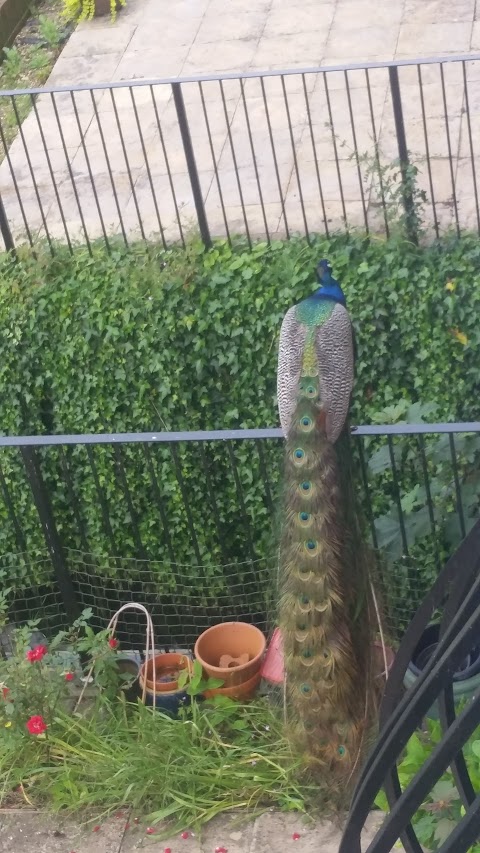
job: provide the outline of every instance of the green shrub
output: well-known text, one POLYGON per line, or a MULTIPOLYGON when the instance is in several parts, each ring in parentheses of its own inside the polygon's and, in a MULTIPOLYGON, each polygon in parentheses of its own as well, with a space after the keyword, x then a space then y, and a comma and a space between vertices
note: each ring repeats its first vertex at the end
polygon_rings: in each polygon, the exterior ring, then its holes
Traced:
MULTIPOLYGON (((344 288, 355 327, 357 346, 356 383, 352 408, 353 423, 403 419, 410 405, 434 403, 436 420, 475 420, 477 411, 480 286, 480 242, 475 237, 452 238, 423 249, 404 242, 345 235, 318 239, 310 246, 303 240, 255 245, 253 251, 219 241, 209 253, 193 241, 186 250, 136 246, 106 249, 94 246, 93 258, 81 247, 71 256, 61 247, 55 253, 23 254, 15 265, 5 255, 0 264, 0 383, 3 434, 76 433, 212 429, 273 426, 278 423, 275 398, 277 345, 280 322, 287 308, 314 288, 314 266, 319 256, 327 256, 344 288)), ((178 586, 178 575, 172 575, 171 560, 183 565, 180 579, 187 584, 198 576, 197 564, 204 564, 209 586, 223 588, 225 576, 241 580, 240 563, 256 558, 274 560, 271 532, 271 508, 262 477, 263 462, 270 474, 273 501, 277 493, 281 456, 279 442, 265 442, 263 461, 251 441, 232 445, 238 475, 235 479, 225 446, 179 446, 176 460, 168 446, 154 446, 151 456, 166 517, 166 536, 143 446, 124 448, 120 457, 110 448, 96 448, 93 454, 98 481, 94 477, 85 449, 46 449, 41 456, 60 532, 67 548, 98 555, 146 558, 157 563, 158 576, 170 593, 178 586), (112 525, 108 530, 102 511, 99 488, 112 525), (241 498, 249 521, 248 528, 237 511, 241 498), (129 495, 122 486, 122 463, 127 473, 129 495), (137 520, 138 536, 129 522, 132 508, 137 520), (184 494, 175 474, 182 470, 184 494), (189 496, 189 512, 185 512, 184 493, 189 496), (65 460, 72 481, 64 479, 65 460), (192 545, 192 526, 198 542, 192 545), (230 569, 214 568, 230 562, 230 569)), ((16 450, 4 451, 0 462, 24 535, 30 560, 44 555, 44 543, 16 450)), ((0 553, 19 586, 33 576, 30 562, 18 558, 20 546, 9 511, 0 505, 0 553)), ((378 517, 392 513, 391 476, 379 467, 380 479, 373 510, 378 517)), ((413 489, 420 476, 420 468, 407 465, 405 490, 413 489)), ((370 442, 369 454, 377 453, 382 443, 370 442)), ((42 566, 34 579, 42 581, 42 566)))

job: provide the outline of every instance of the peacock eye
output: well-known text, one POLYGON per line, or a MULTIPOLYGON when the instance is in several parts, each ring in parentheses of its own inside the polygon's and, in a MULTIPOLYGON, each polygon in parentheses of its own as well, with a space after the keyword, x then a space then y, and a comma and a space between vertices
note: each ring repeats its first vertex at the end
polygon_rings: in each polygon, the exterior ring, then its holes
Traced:
POLYGON ((305 453, 301 448, 297 448, 294 453, 296 458, 298 459, 302 459, 305 455, 305 453))

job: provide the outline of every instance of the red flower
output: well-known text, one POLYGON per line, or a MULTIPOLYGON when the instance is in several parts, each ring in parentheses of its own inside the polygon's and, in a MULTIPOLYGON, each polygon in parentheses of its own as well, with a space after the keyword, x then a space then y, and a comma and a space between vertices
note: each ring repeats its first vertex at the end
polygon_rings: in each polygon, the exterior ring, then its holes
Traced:
POLYGON ((157 830, 153 827, 148 827, 146 830, 146 834, 150 835, 155 833, 156 831, 157 830))
POLYGON ((6 700, 10 691, 9 688, 5 687, 3 687, 2 690, 3 699, 6 700))
POLYGON ((100 825, 95 825, 92 830, 92 831, 96 833, 100 831, 101 827, 100 825))
POLYGON ((301 837, 301 835, 299 833, 295 832, 292 836, 293 841, 296 841, 300 839, 301 837))
POLYGON ((47 729, 47 725, 41 715, 34 715, 27 721, 26 726, 30 734, 35 735, 40 735, 44 733, 47 729))
POLYGON ((186 831, 183 831, 181 834, 181 839, 186 840, 190 837, 190 832, 186 831))
POLYGON ((215 853, 228 853, 228 849, 222 846, 219 846, 215 848, 215 853))
POLYGON ((112 637, 112 638, 109 639, 108 643, 111 649, 115 650, 118 646, 118 640, 112 637))
POLYGON ((73 681, 74 677, 74 673, 70 672, 67 672, 65 675, 65 679, 68 683, 69 682, 73 681))
POLYGON ((43 645, 37 645, 32 649, 28 650, 26 654, 27 659, 31 662, 36 662, 41 661, 43 657, 47 654, 47 647, 43 645))
POLYGON ((172 853, 171 848, 170 849, 169 847, 164 849, 164 853, 172 853))

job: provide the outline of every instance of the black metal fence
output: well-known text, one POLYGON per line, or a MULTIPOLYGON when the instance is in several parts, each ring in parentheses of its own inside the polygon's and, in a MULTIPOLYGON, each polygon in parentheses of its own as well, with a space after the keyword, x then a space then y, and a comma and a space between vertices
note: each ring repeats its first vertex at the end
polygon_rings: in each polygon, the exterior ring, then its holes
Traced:
POLYGON ((193 228, 208 246, 213 236, 245 235, 249 242, 258 236, 270 240, 298 233, 308 236, 356 226, 389 234, 400 220, 414 240, 421 218, 429 232, 438 236, 443 228, 480 230, 478 187, 480 100, 480 57, 446 57, 288 71, 187 78, 180 80, 145 81, 0 92, 0 143, 4 157, 0 170, 0 227, 6 249, 44 239, 53 253, 58 239, 72 247, 79 239, 89 247, 99 237, 110 249, 115 240, 156 239, 166 245, 184 241, 193 228))
MULTIPOLYGON (((98 624, 104 624, 118 605, 129 599, 146 603, 152 611, 159 639, 169 645, 186 646, 215 619, 243 618, 266 628, 274 615, 277 565, 277 512, 281 490, 282 449, 280 429, 206 432, 23 437, 0 437, 0 572, 3 585, 12 588, 12 617, 16 622, 39 615, 47 629, 54 629, 72 617, 81 607, 93 605, 98 624)), ((394 644, 400 637, 445 562, 477 518, 480 499, 480 423, 465 424, 366 426, 352 430, 352 447, 360 498, 373 545, 381 556, 379 582, 384 591, 387 633, 394 644)), ((141 643, 136 621, 121 625, 124 638, 135 645, 141 643)))
MULTIPOLYGON (((480 695, 473 696, 460 707, 456 707, 453 690, 453 677, 478 640, 480 625, 480 521, 478 521, 449 561, 417 611, 401 644, 388 680, 381 710, 381 728, 380 735, 363 771, 355 793, 339 853, 361 853, 361 832, 378 791, 384 786, 391 810, 368 848, 367 853, 390 853, 400 837, 405 853, 421 853, 425 849, 419 842, 412 820, 428 799, 428 795, 450 767, 454 784, 451 788, 463 807, 463 815, 447 824, 447 837, 442 839, 436 849, 444 853, 466 853, 477 848, 480 831, 480 797, 477 778, 472 780, 465 758, 464 749, 468 741, 475 736, 480 720, 480 695), (423 764, 402 791, 397 765, 411 736, 422 726, 422 720, 437 701, 442 733, 423 764), (405 693, 404 676, 418 642, 434 613, 441 614, 440 641, 432 657, 412 688, 405 693)), ((439 797, 430 810, 440 818, 449 810, 439 797)))

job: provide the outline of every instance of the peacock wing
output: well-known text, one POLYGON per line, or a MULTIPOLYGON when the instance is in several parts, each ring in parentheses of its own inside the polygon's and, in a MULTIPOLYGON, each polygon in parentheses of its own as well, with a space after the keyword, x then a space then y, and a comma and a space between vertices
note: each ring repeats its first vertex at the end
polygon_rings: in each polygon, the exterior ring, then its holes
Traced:
POLYGON ((292 306, 286 313, 283 320, 280 333, 277 380, 277 391, 278 405, 281 427, 286 437, 297 402, 298 389, 302 366, 302 361, 307 330, 305 326, 299 323, 296 314, 296 307, 292 306))
POLYGON ((354 358, 352 325, 347 309, 338 303, 327 321, 317 328, 315 338, 315 348, 319 367, 320 391, 320 398, 322 407, 326 413, 326 431, 328 439, 334 444, 343 430, 347 418, 354 379, 354 358))

